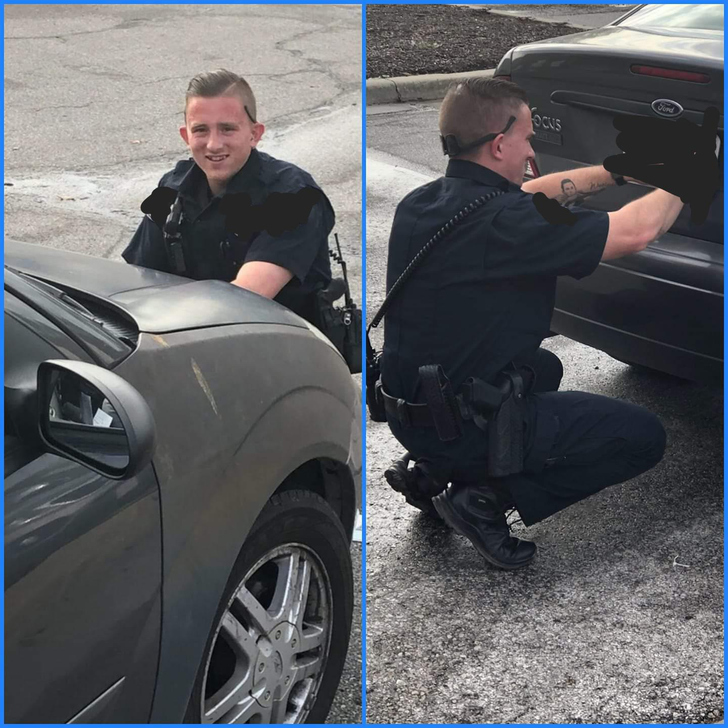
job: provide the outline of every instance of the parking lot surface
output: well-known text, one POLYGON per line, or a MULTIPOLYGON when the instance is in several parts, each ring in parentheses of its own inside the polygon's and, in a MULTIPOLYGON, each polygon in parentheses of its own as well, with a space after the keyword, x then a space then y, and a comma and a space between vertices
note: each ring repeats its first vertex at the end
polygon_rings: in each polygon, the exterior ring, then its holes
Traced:
MULTIPOLYGON (((184 95, 189 79, 200 71, 226 67, 248 78, 256 94, 260 119, 268 128, 259 149, 297 164, 311 172, 330 198, 337 214, 337 226, 355 299, 361 301, 361 8, 353 6, 137 5, 18 5, 5 7, 5 236, 103 257, 119 258, 140 220, 139 206, 157 185, 160 176, 189 154, 177 131, 183 119, 184 95)), ((342 683, 329 718, 332 723, 361 722, 361 613, 356 601, 352 639, 342 683)), ((355 592, 361 593, 361 546, 354 543, 355 592)))
POLYGON ((189 79, 200 71, 226 67, 247 77, 257 97, 259 117, 267 128, 259 149, 297 164, 309 171, 330 197, 337 214, 337 228, 357 296, 361 289, 361 9, 353 6, 253 6, 237 5, 119 6, 19 5, 5 7, 5 234, 22 240, 107 257, 119 257, 140 220, 139 206, 176 161, 190 156, 177 130, 183 121, 184 95, 189 79))
MULTIPOLYGON (((516 523, 516 533, 539 544, 535 562, 519 572, 503 572, 490 568, 465 539, 413 509, 384 482, 383 471, 402 450, 385 425, 367 422, 367 718, 369 722, 628 723, 713 723, 723 718, 723 392, 659 374, 634 370, 602 353, 558 336, 544 343, 565 363, 563 390, 581 390, 632 401, 657 413, 668 432, 668 450, 660 465, 634 480, 608 489, 528 529, 516 523)), ((367 281, 369 320, 383 299, 387 241, 395 205, 409 190, 443 173, 445 166, 437 140, 436 103, 369 109, 367 129, 367 281)), ((375 346, 381 346, 381 332, 376 330, 375 346)))

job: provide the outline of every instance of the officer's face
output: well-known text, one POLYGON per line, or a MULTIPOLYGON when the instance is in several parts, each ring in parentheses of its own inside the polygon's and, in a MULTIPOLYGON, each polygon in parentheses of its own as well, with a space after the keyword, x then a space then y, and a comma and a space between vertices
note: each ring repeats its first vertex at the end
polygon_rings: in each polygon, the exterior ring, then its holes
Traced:
POLYGON ((516 120, 508 133, 502 136, 500 144, 505 164, 503 175, 517 186, 522 184, 528 161, 535 156, 530 142, 534 135, 530 109, 523 103, 516 116, 516 120))
POLYGON ((180 130, 180 134, 189 147, 195 162, 205 173, 214 195, 224 191, 228 181, 244 166, 250 155, 252 149, 256 147, 264 131, 262 124, 252 122, 246 113, 242 100, 236 96, 221 96, 212 98, 194 97, 189 100, 186 111, 186 123, 180 130))

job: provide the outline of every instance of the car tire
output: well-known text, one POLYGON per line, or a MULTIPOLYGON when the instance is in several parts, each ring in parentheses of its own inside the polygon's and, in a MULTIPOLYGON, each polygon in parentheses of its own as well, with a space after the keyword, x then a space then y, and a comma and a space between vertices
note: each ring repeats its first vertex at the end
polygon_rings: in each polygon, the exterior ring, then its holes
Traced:
POLYGON ((328 714, 340 680, 348 648, 353 606, 353 580, 348 537, 335 513, 324 499, 311 491, 290 490, 273 496, 258 517, 233 568, 214 620, 185 717, 185 723, 230 722, 280 723, 285 722, 322 723, 328 714))

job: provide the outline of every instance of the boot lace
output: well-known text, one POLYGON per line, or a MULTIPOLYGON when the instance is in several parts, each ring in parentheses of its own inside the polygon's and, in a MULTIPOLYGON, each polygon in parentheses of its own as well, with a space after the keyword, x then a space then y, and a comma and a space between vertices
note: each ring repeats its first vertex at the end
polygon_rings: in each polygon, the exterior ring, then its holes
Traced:
POLYGON ((524 524, 515 506, 508 509, 505 512, 506 521, 509 528, 520 523, 520 524, 524 524), (513 514, 517 514, 517 517, 513 518, 513 514))

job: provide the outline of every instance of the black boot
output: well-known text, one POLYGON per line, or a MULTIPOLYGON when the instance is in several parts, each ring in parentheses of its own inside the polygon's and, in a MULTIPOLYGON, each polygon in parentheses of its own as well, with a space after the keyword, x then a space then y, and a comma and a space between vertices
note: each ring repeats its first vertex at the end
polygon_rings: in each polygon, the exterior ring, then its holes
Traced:
POLYGON ((446 483, 438 485, 423 461, 417 461, 411 469, 409 466, 412 456, 407 452, 398 459, 394 461, 384 474, 386 480, 391 487, 399 493, 403 494, 408 504, 420 510, 427 515, 440 522, 440 517, 433 505, 432 496, 435 492, 439 492, 446 483))
POLYGON ((490 564, 503 569, 515 569, 525 566, 534 558, 537 545, 511 536, 506 520, 505 512, 514 506, 509 494, 490 485, 455 484, 433 499, 434 506, 443 519, 455 530, 468 538, 478 551, 490 564))

